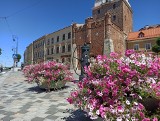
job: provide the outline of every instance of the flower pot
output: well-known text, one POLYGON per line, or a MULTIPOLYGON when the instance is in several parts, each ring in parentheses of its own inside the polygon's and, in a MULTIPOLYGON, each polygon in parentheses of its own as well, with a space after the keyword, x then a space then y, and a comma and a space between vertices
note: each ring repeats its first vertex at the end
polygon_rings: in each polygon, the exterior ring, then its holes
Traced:
POLYGON ((146 110, 146 111, 151 113, 151 114, 155 112, 159 107, 160 109, 160 100, 155 98, 149 97, 151 98, 146 98, 142 100, 138 101, 141 103, 142 103, 146 110))
POLYGON ((47 89, 45 90, 49 89, 47 90, 54 89, 59 89, 65 86, 66 82, 61 80, 62 81, 52 81, 49 83, 48 83, 45 81, 40 84, 37 85, 42 89, 47 89))

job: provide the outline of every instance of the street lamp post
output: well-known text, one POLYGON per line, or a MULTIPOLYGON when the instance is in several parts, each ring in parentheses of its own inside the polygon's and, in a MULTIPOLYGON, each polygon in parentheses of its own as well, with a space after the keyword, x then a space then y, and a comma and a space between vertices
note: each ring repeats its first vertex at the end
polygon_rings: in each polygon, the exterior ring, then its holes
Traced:
POLYGON ((16 42, 16 53, 14 54, 18 54, 18 37, 14 35, 13 36, 13 41, 16 42))
POLYGON ((17 60, 18 52, 18 37, 14 35, 11 37, 13 37, 13 41, 16 42, 16 47, 13 49, 15 49, 13 58, 14 60, 14 67, 17 67, 18 58, 17 60))

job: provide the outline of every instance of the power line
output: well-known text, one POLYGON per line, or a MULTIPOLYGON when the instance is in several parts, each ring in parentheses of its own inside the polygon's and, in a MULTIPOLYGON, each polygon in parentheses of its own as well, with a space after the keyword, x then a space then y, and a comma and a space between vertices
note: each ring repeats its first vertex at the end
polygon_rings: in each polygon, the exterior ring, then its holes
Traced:
MULTIPOLYGON (((24 8, 12 13, 13 14, 7 15, 9 16, 4 16, 0 17, 0 19, 4 20, 6 23, 9 31, 12 36, 13 42, 15 39, 15 38, 13 34, 13 32, 10 25, 8 21, 8 17, 9 18, 24 11, 33 7, 39 4, 42 0, 40 0, 24 8)), ((17 44, 16 51, 18 51, 18 41, 17 39, 17 44)), ((13 48, 12 47, 12 49, 13 49, 13 48)))
POLYGON ((1 17, 0 18, 1 19, 5 20, 6 23, 10 33, 11 33, 13 39, 14 39, 13 36, 13 32, 9 23, 7 19, 10 17, 11 17, 26 10, 35 6, 39 4, 42 0, 39 0, 39 1, 32 4, 24 8, 13 13, 9 15, 4 17, 5 16, 1 17))
POLYGON ((39 0, 39 1, 32 4, 24 8, 12 13, 12 14, 9 15, 4 17, 0 17, 0 19, 6 19, 13 16, 22 12, 35 6, 39 4, 42 0, 39 0))
POLYGON ((38 0, 40 1, 33 3, 33 4, 26 7, 11 14, 7 16, 7 18, 11 17, 26 10, 35 6, 39 4, 42 0, 38 0))
POLYGON ((12 36, 13 34, 13 33, 10 26, 6 17, 4 18, 8 27, 9 31, 11 34, 12 36))

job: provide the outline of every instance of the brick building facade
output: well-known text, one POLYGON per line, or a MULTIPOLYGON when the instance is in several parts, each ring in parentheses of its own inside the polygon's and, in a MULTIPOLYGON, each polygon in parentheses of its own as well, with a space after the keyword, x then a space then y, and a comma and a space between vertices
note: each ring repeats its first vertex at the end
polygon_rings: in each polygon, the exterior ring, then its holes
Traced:
POLYGON ((126 45, 125 43, 128 33, 132 31, 132 12, 131 7, 127 0, 95 0, 95 5, 92 11, 92 17, 88 18, 85 20, 85 24, 82 25, 77 27, 77 26, 73 24, 73 45, 78 47, 77 48, 77 57, 80 58, 81 53, 80 46, 81 46, 85 43, 90 43, 90 49, 91 47, 90 54, 91 56, 95 56, 99 54, 104 54, 109 55, 110 52, 124 53, 126 49, 126 45))

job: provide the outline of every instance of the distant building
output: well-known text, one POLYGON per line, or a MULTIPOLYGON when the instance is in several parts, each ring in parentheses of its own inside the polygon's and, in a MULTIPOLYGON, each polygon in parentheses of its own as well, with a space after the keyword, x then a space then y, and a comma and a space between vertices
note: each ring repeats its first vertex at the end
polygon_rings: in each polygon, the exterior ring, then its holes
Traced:
POLYGON ((156 43, 156 39, 160 37, 160 25, 156 25, 150 26, 149 25, 145 26, 144 28, 142 28, 138 31, 137 32, 133 32, 129 33, 128 37, 127 38, 126 45, 127 49, 133 49, 137 51, 141 51, 150 52, 152 51, 152 45, 153 47, 156 43))
POLYGON ((33 44, 31 43, 26 49, 24 53, 24 64, 26 65, 33 64, 33 44))
POLYGON ((26 48, 23 55, 24 59, 24 65, 29 65, 27 63, 28 59, 27 56, 27 50, 28 52, 27 48, 26 46, 26 48))
POLYGON ((43 62, 47 59, 45 57, 45 53, 46 47, 45 46, 46 36, 48 35, 45 35, 41 37, 33 42, 33 64, 43 62))
POLYGON ((64 28, 49 34, 46 37, 46 60, 54 60, 58 62, 63 62, 61 63, 69 64, 69 66, 71 62, 72 48, 72 26, 69 26, 64 28))
POLYGON ((64 63, 69 65, 73 62, 71 62, 72 50, 72 26, 73 25, 69 26, 54 32, 43 36, 34 41, 33 42, 33 43, 29 45, 26 49, 24 53, 24 64, 26 65, 30 64, 34 64, 46 61, 50 61, 55 60, 55 61, 64 63))

